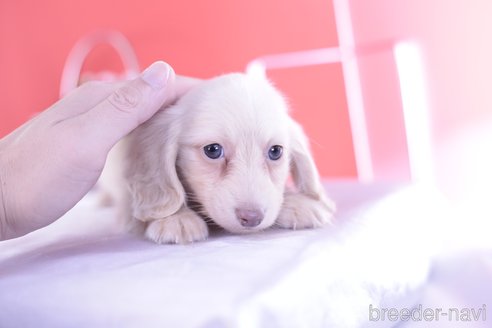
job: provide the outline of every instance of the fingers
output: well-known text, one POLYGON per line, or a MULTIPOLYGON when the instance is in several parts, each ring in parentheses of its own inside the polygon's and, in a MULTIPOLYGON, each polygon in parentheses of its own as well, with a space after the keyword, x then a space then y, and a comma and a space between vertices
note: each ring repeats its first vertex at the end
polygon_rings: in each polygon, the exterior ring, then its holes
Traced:
POLYGON ((146 69, 138 78, 124 83, 113 91, 109 95, 90 110, 70 120, 75 132, 78 131, 89 140, 97 141, 103 147, 109 149, 120 139, 130 132, 140 124, 149 119, 157 110, 163 106, 166 100, 175 99, 174 81, 175 77, 173 70, 169 65, 163 62, 156 62, 146 69))
MULTIPOLYGON (((152 116, 164 103, 168 99, 174 97, 174 81, 175 77, 172 68, 167 64, 163 62, 156 62, 150 66, 142 73, 140 77, 132 81, 127 82, 118 88, 104 100, 90 111, 96 113, 100 112, 101 117, 108 119, 109 122, 123 114, 126 120, 136 119, 138 124, 142 123, 152 116)), ((132 130, 136 125, 131 127, 132 130)))
POLYGON ((204 80, 183 76, 178 76, 180 75, 176 76, 175 91, 175 97, 178 99, 186 93, 192 88, 200 84, 204 80))
POLYGON ((55 121, 60 121, 74 117, 88 111, 105 99, 113 92, 124 84, 125 81, 114 82, 90 81, 83 84, 75 90, 73 90, 43 113, 48 117, 46 118, 55 121))
MULTIPOLYGON (((104 81, 90 81, 83 84, 79 87, 71 92, 55 104, 45 112, 46 119, 52 121, 57 122, 74 117, 88 111, 108 97, 116 90, 124 86, 127 81, 108 82, 104 81)), ((163 108, 173 103, 192 88, 204 80, 182 76, 175 76, 174 90, 169 90, 168 95, 163 106, 163 108)))

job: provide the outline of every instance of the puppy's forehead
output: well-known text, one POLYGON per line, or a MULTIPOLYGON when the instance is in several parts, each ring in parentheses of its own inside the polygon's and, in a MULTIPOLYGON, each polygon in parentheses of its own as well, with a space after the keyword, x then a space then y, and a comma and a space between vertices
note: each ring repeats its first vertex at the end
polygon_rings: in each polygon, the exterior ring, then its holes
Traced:
POLYGON ((237 135, 254 134, 255 137, 272 138, 277 137, 284 132, 288 115, 286 103, 282 96, 265 78, 253 77, 243 74, 229 74, 208 81, 191 91, 183 100, 188 108, 186 117, 185 127, 191 135, 191 130, 200 130, 199 133, 210 138, 214 136, 232 138, 237 135))

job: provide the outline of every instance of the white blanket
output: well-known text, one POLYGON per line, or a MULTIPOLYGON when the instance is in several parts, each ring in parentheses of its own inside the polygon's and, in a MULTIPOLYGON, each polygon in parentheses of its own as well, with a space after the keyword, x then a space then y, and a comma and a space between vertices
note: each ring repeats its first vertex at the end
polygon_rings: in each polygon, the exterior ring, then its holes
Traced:
POLYGON ((88 196, 63 218, 53 225, 17 239, 0 242, 0 327, 269 327, 351 327, 387 325, 391 323, 369 321, 369 307, 400 306, 410 307, 415 304, 421 288, 426 280, 431 260, 439 244, 431 226, 444 216, 443 202, 438 193, 423 186, 408 186, 362 185, 355 183, 333 182, 325 184, 328 192, 338 203, 338 212, 335 225, 324 229, 295 231, 271 230, 253 235, 232 235, 222 232, 214 233, 207 241, 189 245, 157 245, 136 236, 104 233, 105 221, 114 214, 111 209, 97 208, 93 195, 88 196))

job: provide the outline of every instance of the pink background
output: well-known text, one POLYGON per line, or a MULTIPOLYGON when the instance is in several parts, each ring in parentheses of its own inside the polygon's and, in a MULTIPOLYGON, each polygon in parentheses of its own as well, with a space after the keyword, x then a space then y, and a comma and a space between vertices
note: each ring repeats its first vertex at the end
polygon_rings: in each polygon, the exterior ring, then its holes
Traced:
MULTIPOLYGON (((109 28, 123 32, 135 47, 142 68, 160 58, 171 64, 179 74, 206 78, 233 71, 242 71, 251 59, 268 54, 337 46, 338 40, 333 5, 329 0, 289 1, 281 0, 217 1, 96 1, 90 0, 78 1, 0 1, 0 85, 2 104, 0 119, 0 137, 8 133, 31 116, 56 101, 63 64, 74 43, 83 36, 98 29, 109 28)), ((474 169, 476 161, 488 161, 489 137, 471 137, 464 143, 455 140, 467 140, 469 134, 492 119, 492 67, 491 60, 492 3, 487 0, 411 0, 403 1, 383 0, 359 1, 351 0, 350 5, 355 39, 360 49, 370 49, 359 60, 364 104, 367 114, 377 178, 408 178, 405 161, 406 147, 402 132, 403 122, 400 97, 394 62, 388 47, 393 41, 410 39, 418 43, 423 51, 429 97, 434 170, 438 181, 448 189, 460 190, 471 181, 468 172, 474 169), (470 144, 476 148, 470 154, 470 144)), ((289 98, 296 118, 304 125, 310 137, 318 167, 325 177, 356 177, 356 171, 341 64, 333 64, 271 72, 271 77, 289 98)), ((115 54, 105 47, 92 53, 86 64, 87 70, 121 69, 115 54)))

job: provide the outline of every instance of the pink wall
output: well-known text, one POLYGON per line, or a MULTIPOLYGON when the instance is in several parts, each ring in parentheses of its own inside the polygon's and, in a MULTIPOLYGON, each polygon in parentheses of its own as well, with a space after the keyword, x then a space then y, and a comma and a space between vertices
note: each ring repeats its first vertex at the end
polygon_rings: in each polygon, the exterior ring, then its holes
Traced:
MULTIPOLYGON (((462 196, 470 183, 492 183, 491 169, 485 169, 485 162, 492 166, 492 133, 484 133, 487 129, 492 132, 492 2, 488 0, 476 0, 472 1, 460 0, 420 0, 404 1, 382 0, 362 1, 350 0, 355 38, 360 45, 382 44, 393 41, 410 39, 417 42, 421 47, 424 61, 428 99, 430 112, 434 170, 439 184, 452 194, 462 196)), ((401 103, 395 90, 395 71, 385 52, 362 58, 360 62, 366 109, 375 115, 376 127, 383 129, 386 120, 383 114, 392 108, 400 108, 401 103)))
MULTIPOLYGON (((265 54, 309 49, 337 45, 337 36, 331 2, 324 0, 311 0, 307 2, 277 0, 225 1, 160 1, 156 0, 124 1, 79 0, 69 1, 48 0, 44 1, 0 1, 0 89, 2 93, 2 111, 0 115, 0 138, 26 120, 35 112, 43 109, 56 101, 63 64, 73 44, 85 34, 99 28, 114 28, 124 33, 134 46, 142 67, 158 59, 167 61, 181 74, 206 78, 233 71, 242 71, 251 59, 265 54)), ((312 140, 318 166, 325 176, 356 176, 341 69, 335 65, 305 68, 275 73, 271 76, 286 94, 293 106, 295 115, 303 124, 312 140)), ((119 69, 115 55, 104 48, 92 54, 87 65, 92 69, 119 69)))
MULTIPOLYGON (((492 29, 492 2, 485 0, 468 1, 458 0, 440 0, 428 1, 424 0, 398 1, 387 0, 357 1, 352 0, 351 5, 354 28, 357 40, 360 44, 402 39, 417 40, 423 47, 429 84, 434 130, 437 137, 445 137, 464 127, 492 114, 492 94, 489 90, 492 80, 491 60, 492 56, 492 42, 489 34, 492 29)), ((371 76, 376 77, 376 71, 371 76)))
MULTIPOLYGON (((0 115, 0 136, 4 135, 26 120, 29 116, 56 101, 62 66, 70 49, 80 37, 98 28, 113 28, 123 32, 135 47, 142 67, 158 59, 169 61, 178 73, 206 78, 223 73, 242 70, 251 59, 267 54, 334 46, 338 44, 332 1, 324 0, 297 1, 269 0, 234 1, 220 0, 212 2, 187 0, 179 1, 119 1, 116 7, 113 1, 78 0, 74 1, 48 0, 40 2, 0 1, 0 88, 2 96, 2 111, 0 115)), ((377 178, 399 178, 408 176, 408 166, 405 161, 407 150, 403 133, 402 106, 395 65, 389 46, 397 40, 415 40, 423 51, 429 99, 434 169, 443 186, 459 189, 468 179, 466 172, 474 171, 476 161, 487 162, 483 155, 490 153, 486 138, 467 138, 475 141, 461 142, 460 135, 480 124, 482 130, 488 130, 486 122, 492 120, 492 61, 492 49, 490 35, 492 28, 492 3, 488 0, 408 0, 404 1, 384 0, 359 1, 349 0, 355 38, 362 55, 359 60, 364 104, 367 114, 377 178), (470 154, 470 142, 475 150, 470 154)), ((294 109, 294 116, 301 121, 310 136, 318 166, 325 177, 352 177, 356 174, 341 65, 322 65, 271 72, 271 76, 288 97, 294 109)), ((87 66, 91 69, 119 68, 116 57, 106 49, 91 55, 87 66)), ((475 179, 480 180, 481 172, 475 179)))

